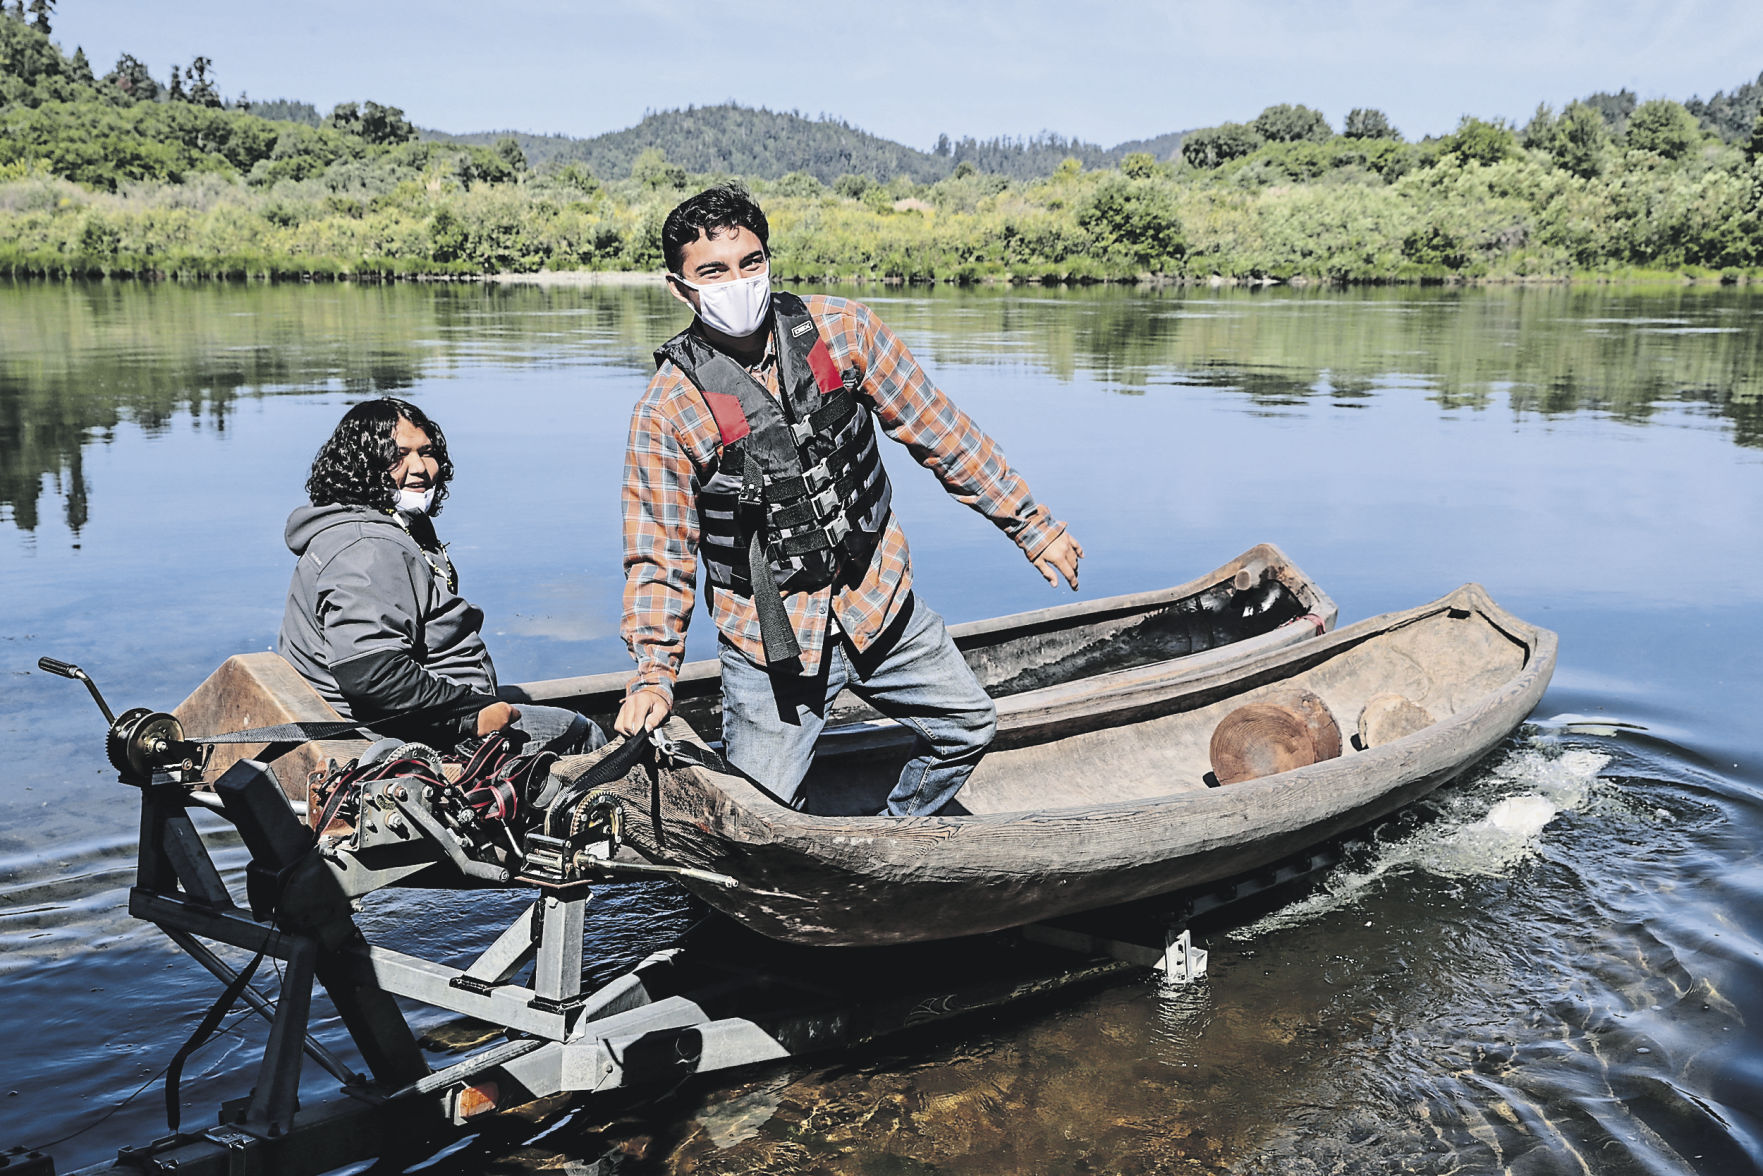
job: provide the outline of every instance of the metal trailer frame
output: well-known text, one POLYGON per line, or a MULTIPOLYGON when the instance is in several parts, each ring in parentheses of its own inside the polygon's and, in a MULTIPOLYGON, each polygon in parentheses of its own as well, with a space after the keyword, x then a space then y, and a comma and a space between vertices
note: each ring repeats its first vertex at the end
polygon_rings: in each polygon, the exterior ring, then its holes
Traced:
MULTIPOLYGON (((447 872, 459 847, 435 840, 394 784, 363 800, 377 805, 378 852, 357 854, 314 843, 268 766, 249 759, 235 763, 207 793, 192 791, 201 767, 187 760, 134 780, 142 795, 138 875, 129 897, 130 913, 153 924, 271 1025, 251 1093, 223 1103, 218 1124, 121 1150, 116 1161, 85 1172, 176 1172, 183 1176, 308 1176, 377 1155, 383 1138, 436 1142, 449 1132, 495 1122, 494 1112, 557 1094, 671 1089, 698 1075, 851 1047, 908 1029, 1153 967, 1173 984, 1203 978, 1208 954, 1194 947, 1188 925, 1327 869, 1355 842, 1343 839, 1247 877, 1206 889, 964 941, 872 948, 817 948, 778 944, 714 915, 614 980, 584 993, 583 923, 591 895, 587 883, 450 877, 454 886, 531 886, 539 894, 471 964, 454 968, 369 943, 354 923, 351 900, 432 867, 447 872), (439 1069, 430 1069, 396 1001, 405 998, 498 1026, 504 1039, 439 1069), (215 808, 236 827, 248 850, 245 907, 228 890, 193 820, 191 807, 215 808), (325 987, 371 1074, 361 1074, 307 1031, 314 982, 325 987), (253 989, 205 940, 284 962, 282 989, 274 1000, 253 989), (341 1096, 304 1109, 296 1097, 305 1056, 339 1080, 341 1096)), ((53 1176, 52 1158, 15 1149, 0 1155, 3 1176, 53 1176)))
MULTIPOLYGON (((1052 927, 956 948, 937 943, 905 948, 827 949, 777 945, 716 916, 607 984, 584 992, 583 923, 591 891, 581 882, 553 886, 517 879, 540 893, 469 966, 447 966, 367 942, 352 918, 351 899, 411 874, 414 857, 375 867, 314 853, 311 835, 265 764, 244 759, 215 782, 213 795, 192 793, 200 767, 174 766, 139 784, 142 802, 137 880, 129 893, 129 913, 153 924, 271 1025, 251 1093, 222 1104, 219 1123, 120 1151, 116 1162, 84 1171, 305 1176, 373 1156, 389 1130, 406 1139, 438 1139, 479 1115, 559 1093, 671 1088, 698 1075, 855 1045, 898 1031, 1157 965, 1177 981, 1202 975, 1205 957, 1182 931, 1157 945, 1100 940, 1052 927), (498 1026, 505 1038, 441 1069, 430 1069, 395 999, 409 999, 498 1026), (220 875, 189 810, 215 807, 238 831, 249 851, 243 907, 220 875), (370 1072, 363 1074, 307 1032, 314 982, 324 986, 370 1072), (209 946, 212 942, 283 962, 283 981, 274 1000, 255 989, 209 946), (296 1095, 307 1056, 339 1082, 342 1096, 302 1108, 296 1095)), ((0 1173, 54 1173, 50 1156, 0 1152, 0 1173)))

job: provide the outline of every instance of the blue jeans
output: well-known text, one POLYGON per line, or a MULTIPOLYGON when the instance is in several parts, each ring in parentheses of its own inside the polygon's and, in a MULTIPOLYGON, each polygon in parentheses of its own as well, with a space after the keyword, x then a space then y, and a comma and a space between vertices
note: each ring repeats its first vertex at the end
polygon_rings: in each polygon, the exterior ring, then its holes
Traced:
POLYGON ((607 738, 603 731, 592 721, 572 710, 514 701, 520 716, 511 726, 529 735, 528 748, 551 750, 560 755, 584 754, 606 744, 607 738))
POLYGON ((956 648, 940 616, 914 598, 911 615, 897 634, 888 636, 864 654, 855 654, 842 638, 829 643, 816 676, 774 675, 751 662, 726 640, 721 642, 724 758, 788 804, 798 804, 797 793, 813 759, 816 742, 824 727, 827 706, 846 687, 874 708, 917 733, 915 751, 888 797, 884 815, 931 815, 942 809, 965 783, 996 731, 996 709, 956 648))

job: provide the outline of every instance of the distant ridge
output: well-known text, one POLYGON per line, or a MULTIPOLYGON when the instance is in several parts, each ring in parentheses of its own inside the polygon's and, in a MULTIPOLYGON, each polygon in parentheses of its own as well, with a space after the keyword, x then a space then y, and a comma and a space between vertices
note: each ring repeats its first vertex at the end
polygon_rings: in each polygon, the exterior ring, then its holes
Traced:
POLYGON ((1169 132, 1152 138, 1124 142, 1112 149, 1117 156, 1123 157, 1127 154, 1138 152, 1150 154, 1159 161, 1170 161, 1179 157, 1182 142, 1189 131, 1169 132))
POLYGON ((942 140, 937 151, 927 152, 863 131, 841 120, 730 104, 652 112, 634 127, 589 138, 496 131, 459 134, 423 130, 423 139, 487 146, 503 138, 514 138, 535 168, 580 162, 603 179, 624 178, 641 152, 659 147, 670 162, 695 173, 725 173, 773 180, 795 172, 807 172, 828 185, 846 174, 864 174, 883 182, 902 175, 922 184, 942 179, 964 162, 981 171, 1028 179, 1048 175, 1067 157, 1076 157, 1088 168, 1112 166, 1130 151, 1147 151, 1164 161, 1178 153, 1182 131, 1108 148, 1047 133, 1027 139, 942 140))

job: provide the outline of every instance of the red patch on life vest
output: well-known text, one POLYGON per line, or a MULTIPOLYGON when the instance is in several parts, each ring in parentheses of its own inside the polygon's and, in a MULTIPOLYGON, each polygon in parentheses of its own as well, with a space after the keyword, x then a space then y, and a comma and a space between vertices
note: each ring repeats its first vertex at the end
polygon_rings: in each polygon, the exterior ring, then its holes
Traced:
POLYGON ((823 338, 817 338, 808 355, 808 361, 821 394, 827 395, 843 387, 842 374, 830 355, 823 338))
POLYGON ((733 444, 750 434, 750 427, 737 396, 731 394, 704 390, 703 395, 717 424, 723 445, 733 444))

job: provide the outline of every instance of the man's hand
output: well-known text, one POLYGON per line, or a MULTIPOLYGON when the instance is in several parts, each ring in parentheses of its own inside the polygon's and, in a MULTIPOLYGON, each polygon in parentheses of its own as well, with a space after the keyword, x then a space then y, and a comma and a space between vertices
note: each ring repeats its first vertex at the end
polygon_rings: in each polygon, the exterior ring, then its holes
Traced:
POLYGON ((1042 551, 1032 562, 1051 586, 1057 586, 1058 581, 1057 574, 1062 574, 1074 592, 1078 587, 1078 563, 1085 553, 1069 531, 1065 531, 1042 551))
POLYGON ((477 716, 476 733, 480 737, 505 728, 520 718, 520 711, 509 703, 500 701, 487 706, 479 711, 477 716))
POLYGON ((622 705, 614 722, 615 731, 626 736, 636 735, 659 727, 666 719, 671 711, 671 700, 659 691, 647 687, 639 689, 628 696, 622 705))

